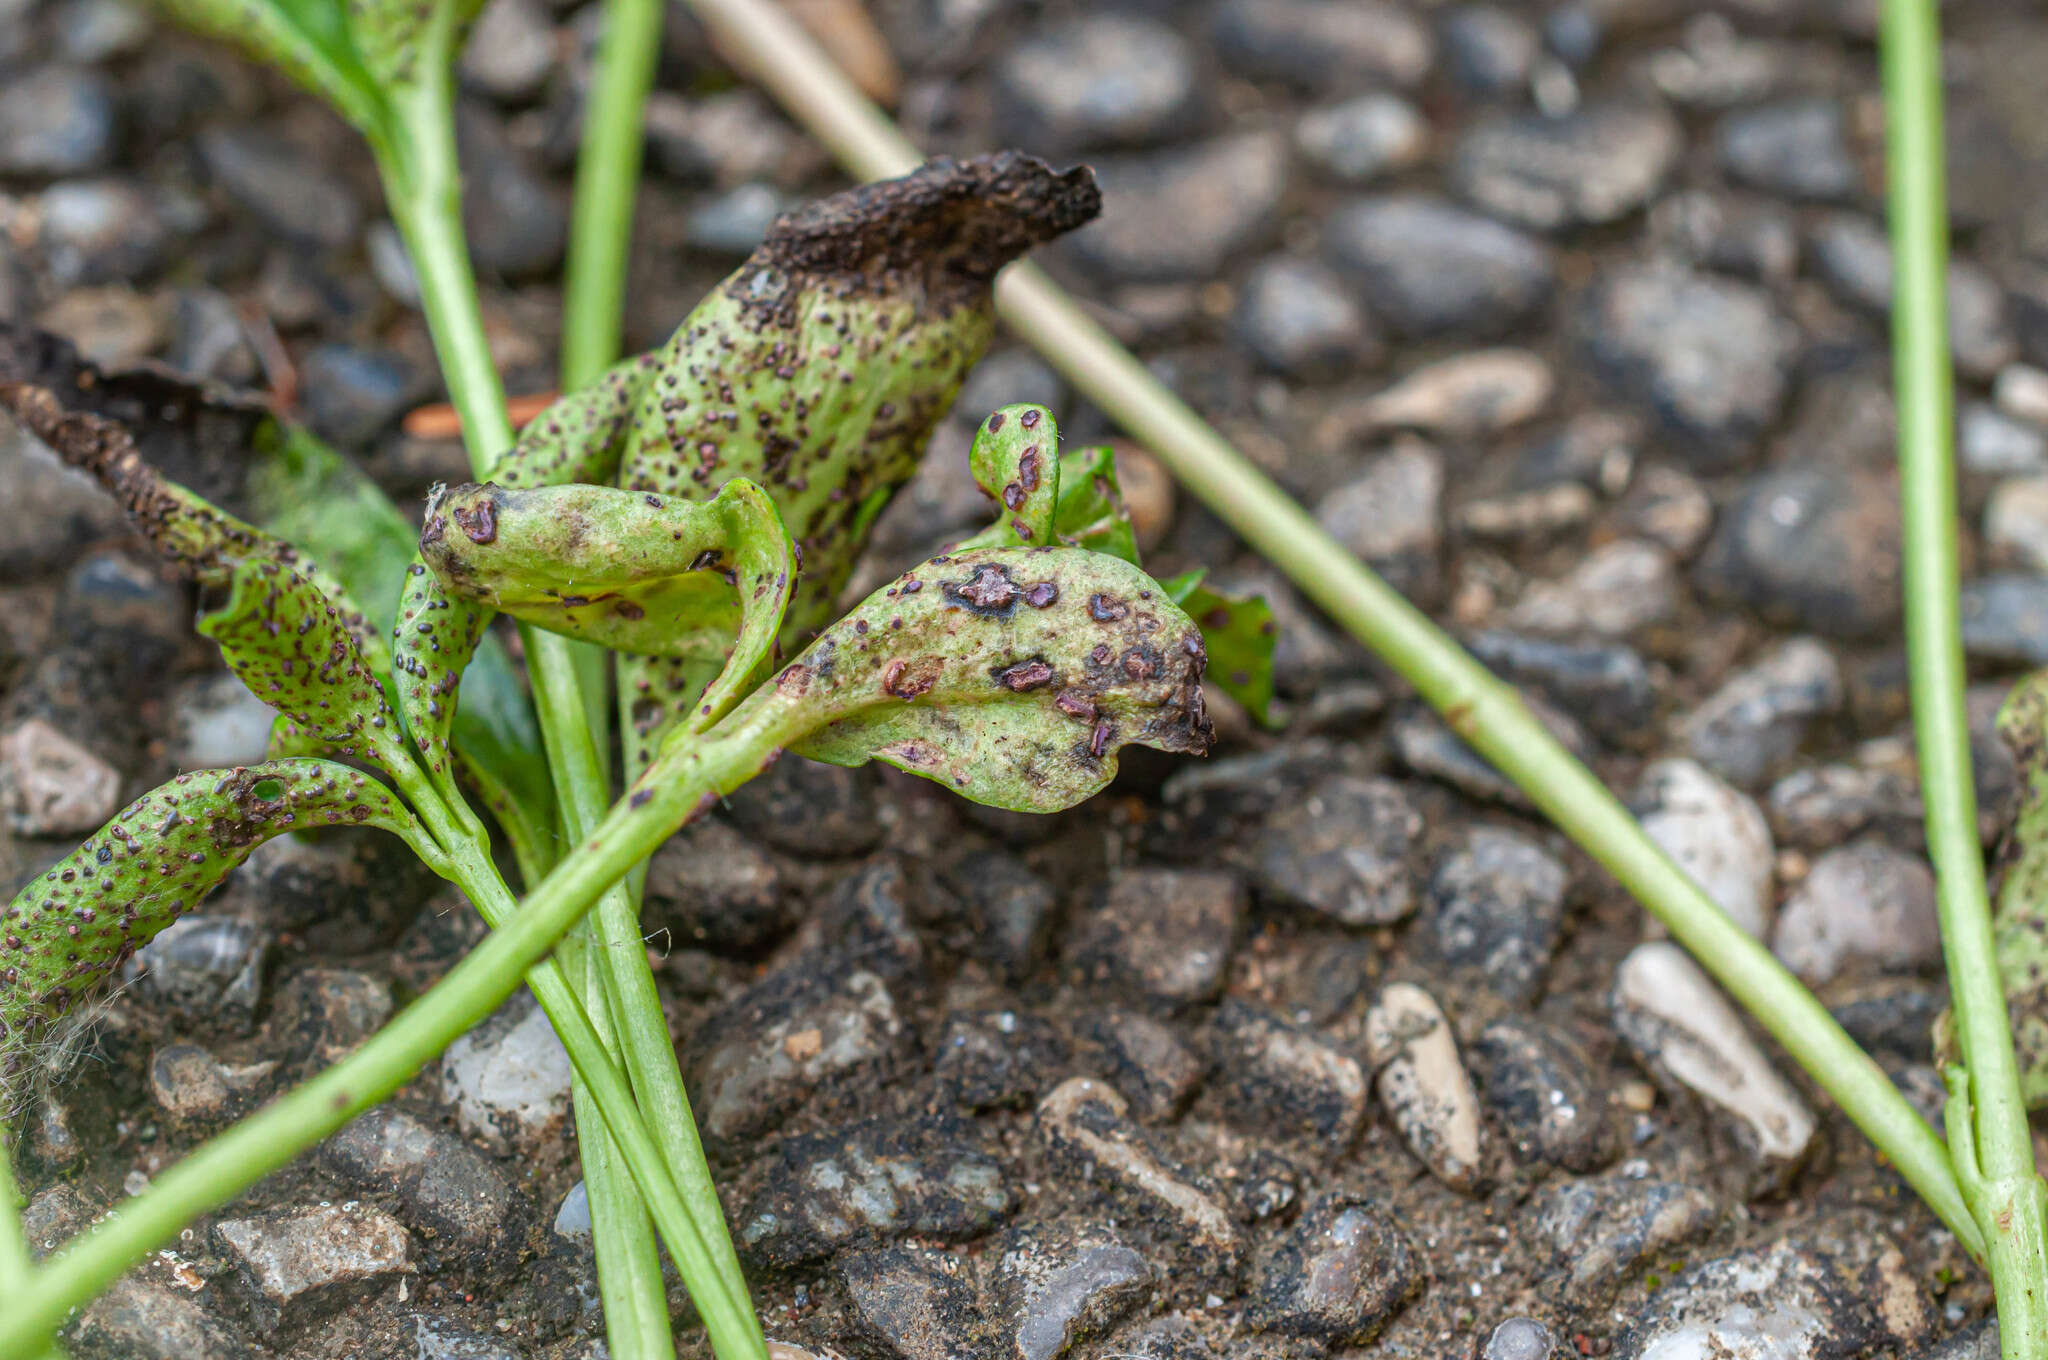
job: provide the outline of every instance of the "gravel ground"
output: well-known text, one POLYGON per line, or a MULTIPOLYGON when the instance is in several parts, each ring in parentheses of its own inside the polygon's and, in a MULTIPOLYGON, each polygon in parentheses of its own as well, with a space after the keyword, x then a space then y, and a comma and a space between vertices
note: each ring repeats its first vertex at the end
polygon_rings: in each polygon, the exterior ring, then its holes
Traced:
MULTIPOLYGON (((989 813, 906 777, 785 762, 655 859, 647 922, 695 1101, 770 1333, 811 1350, 891 1360, 1087 1357, 1975 1357, 1989 1293, 1949 1235, 1634 907, 1438 721, 1129 450, 1135 501, 1162 572, 1201 563, 1274 599, 1285 726, 1266 733, 1226 710, 1208 761, 1133 760, 1110 795, 1050 820, 989 813)), ((1812 983, 1926 1112, 1938 1107, 1927 1025, 1945 1003, 1905 713, 1872 6, 1863 0, 1592 0, 1498 5, 1344 0, 1133 0, 1117 5, 878 0, 902 117, 935 150, 1017 147, 1099 168, 1104 219, 1045 256, 1112 327, 1348 542, 1518 684, 1727 910, 1812 983)), ((110 0, 0 0, 0 314, 65 333, 104 365, 153 358, 229 384, 296 387, 299 413, 409 502, 463 459, 397 424, 439 391, 408 268, 354 137, 283 84, 110 0)), ((184 1236, 76 1320, 78 1357, 588 1357, 604 1353, 561 1047, 522 997, 392 1102, 184 1236)), ((146 953, 69 1080, 30 1113, 26 1171, 37 1248, 53 1246, 229 1120, 370 1032, 477 938, 474 916, 387 840, 275 841, 146 953)), ((20 882, 171 770, 252 759, 268 719, 191 634, 192 601, 128 541, 99 493, 10 429, 0 443, 0 887, 20 882)), ((2048 655, 2048 21, 2010 2, 1954 0, 1948 21, 1970 647, 1986 844, 2001 832, 2015 776, 1988 727, 2004 684, 2048 655)), ((471 221, 494 346, 515 392, 550 385, 568 176, 598 6, 494 0, 463 67, 471 221)), ((671 13, 629 294, 633 344, 656 344, 783 208, 841 185, 824 159, 671 13)), ((976 416, 1013 399, 1052 404, 1073 440, 1112 432, 1028 351, 992 356, 875 538, 870 584, 981 516, 963 456, 976 416)))

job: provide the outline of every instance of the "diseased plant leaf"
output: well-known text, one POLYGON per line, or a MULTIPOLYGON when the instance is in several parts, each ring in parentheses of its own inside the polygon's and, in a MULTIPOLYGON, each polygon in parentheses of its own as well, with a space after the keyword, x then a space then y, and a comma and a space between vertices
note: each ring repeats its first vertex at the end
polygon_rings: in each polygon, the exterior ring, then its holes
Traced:
POLYGON ((986 545, 1045 546, 1054 542, 1056 514, 1061 496, 1056 424, 1048 410, 1033 404, 1013 404, 990 414, 978 429, 969 453, 970 469, 978 485, 998 506, 993 533, 976 539, 978 544, 992 537, 986 545))
POLYGON ((993 332, 992 282, 998 270, 1025 251, 1085 223, 1099 212, 1100 195, 1085 167, 1058 175, 1030 156, 1009 152, 962 161, 939 158, 902 178, 865 185, 792 211, 778 220, 749 260, 699 304, 660 353, 634 416, 619 483, 629 489, 704 500, 735 476, 754 480, 771 495, 801 553, 805 572, 790 610, 789 629, 810 630, 825 622, 878 513, 905 480, 993 332))
POLYGON ((420 538, 422 557, 448 591, 540 627, 620 650, 721 667, 726 673, 698 703, 691 729, 714 720, 767 673, 796 575, 794 551, 772 502, 751 480, 733 479, 710 501, 698 502, 592 485, 567 485, 518 490, 475 483, 435 493, 420 538))
MULTIPOLYGON (((411 763, 384 686, 388 668, 380 672, 329 597, 295 566, 261 559, 238 563, 231 576, 226 602, 200 616, 196 630, 216 641, 227 665, 253 693, 291 721, 296 747, 320 746, 328 753, 370 762, 396 774, 411 763)), ((378 656, 389 660, 379 640, 378 656)))
MULTIPOLYGON (((1096 216, 1101 198, 1087 169, 1057 174, 1030 156, 1005 153, 962 162, 939 159, 900 179, 862 186, 783 216, 750 258, 695 309, 656 357, 634 412, 617 480, 628 489, 704 501, 735 476, 764 486, 796 543, 802 570, 783 628, 783 647, 793 650, 826 622, 879 513, 911 473, 969 369, 984 354, 993 331, 992 280, 1002 264, 1096 216)), ((621 656, 617 663, 628 769, 640 768, 718 670, 691 658, 621 656)))
POLYGON ((1998 728, 2019 769, 2021 796, 2017 817, 2002 852, 2004 863, 1994 918, 1996 947, 2011 1023, 2023 1094, 2032 1109, 2048 1105, 2048 670, 2028 675, 2008 694, 1998 714, 1998 728))
MULTIPOLYGON (((123 428, 146 466, 252 521, 296 550, 295 563, 304 567, 309 553, 370 616, 357 634, 380 669, 408 568, 416 558, 417 530, 357 468, 307 432, 277 422, 262 403, 185 381, 156 368, 107 372, 82 360, 68 340, 26 328, 0 325, 0 400, 12 404, 5 384, 47 391, 63 413, 94 416, 123 428)), ((452 735, 463 780, 487 802, 527 863, 541 865, 554 821, 552 792, 530 703, 511 657, 495 637, 485 634, 463 678, 452 735)), ((270 749, 272 758, 326 749, 281 718, 270 749)), ((82 424, 77 437, 89 443, 103 434, 82 424)), ((54 432, 60 416, 46 418, 54 432)))
POLYGON ((1055 519, 1055 533, 1060 543, 1107 554, 1138 565, 1139 554, 1129 512, 1119 489, 1113 450, 1105 445, 1070 451, 1060 461, 1060 496, 1055 519))
POLYGON ((402 836, 439 872, 447 871, 435 846, 391 793, 367 773, 324 760, 285 760, 180 775, 130 805, 70 855, 30 881, 13 900, 0 923, 0 1076, 11 1082, 38 1039, 77 1001, 166 926, 201 900, 259 844, 285 832, 336 826, 378 826, 402 836))
MULTIPOLYGON (((420 82, 424 64, 446 67, 458 52, 467 27, 481 9, 485 0, 347 0, 346 13, 350 38, 365 67, 386 92, 420 82)), ((297 4, 310 7, 319 0, 293 0, 297 4)))
POLYGON ((445 785, 455 774, 449 740, 462 676, 482 636, 489 613, 449 594, 423 562, 415 562, 409 570, 393 635, 393 666, 400 697, 399 713, 405 729, 431 776, 445 785))
POLYGON ((1211 739, 1199 687, 1205 655, 1199 630, 1140 569, 1113 557, 1065 548, 993 548, 935 557, 867 599, 747 702, 781 707, 812 727, 789 748, 809 758, 849 766, 877 759, 943 784, 975 801, 1019 811, 1048 812, 1074 805, 1106 786, 1116 773, 1118 749, 1133 742, 1175 752, 1201 753, 1211 739))
POLYGON ((1200 625, 1209 654, 1209 680, 1243 707, 1257 723, 1267 724, 1274 693, 1273 658, 1277 635, 1270 605, 1263 596, 1222 594, 1205 585, 1206 569, 1197 569, 1161 583, 1171 597, 1200 625))
MULTIPOLYGON (((959 545, 962 550, 1032 542, 1033 533, 1049 541, 1100 552, 1138 566, 1139 555, 1128 512, 1120 493, 1112 449, 1105 447, 1075 450, 1042 469, 1040 451, 1056 449, 1057 433, 1051 414, 1040 407, 1019 404, 992 414, 977 433, 970 455, 976 481, 1000 506, 995 524, 959 545)), ((1209 679, 1264 724, 1273 696, 1272 657, 1275 638, 1270 608, 1262 598, 1228 596, 1205 587, 1206 570, 1198 569, 1162 583, 1164 590, 1201 626, 1209 656, 1209 679)))
POLYGON ((616 480, 635 408, 658 366, 659 352, 650 352, 619 362, 587 387, 558 398, 521 430, 515 443, 491 469, 487 480, 502 487, 522 489, 576 483, 611 484, 616 480))

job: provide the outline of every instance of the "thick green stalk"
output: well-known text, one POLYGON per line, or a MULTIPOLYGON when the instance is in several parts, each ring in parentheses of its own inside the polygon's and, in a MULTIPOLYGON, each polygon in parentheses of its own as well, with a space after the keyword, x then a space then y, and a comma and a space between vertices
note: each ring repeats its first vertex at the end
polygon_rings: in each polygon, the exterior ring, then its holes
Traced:
MULTIPOLYGON (((424 96, 409 110, 407 155, 380 155, 395 218, 404 231, 421 287, 422 300, 453 403, 460 416, 471 464, 480 477, 514 440, 499 378, 489 355, 462 229, 452 121, 446 104, 424 96)), ((557 793, 572 838, 588 828, 586 809, 607 803, 608 791, 591 732, 591 720, 576 677, 571 642, 531 629, 523 630, 539 719, 549 751, 588 752, 590 758, 556 765, 557 793), (542 685, 543 673, 553 676, 553 686, 542 685)), ((729 1312, 742 1313, 750 1325, 727 1356, 757 1356, 765 1352, 742 1287, 735 1290, 737 1262, 720 1212, 712 1222, 704 1219, 710 1176, 691 1124, 687 1139, 677 1137, 673 1111, 682 1087, 675 1076, 676 1100, 665 1101, 657 1119, 673 1166, 692 1187, 686 1210, 718 1248, 708 1254, 714 1269, 701 1280, 715 1282, 729 1312)), ((644 1036, 658 1028, 668 1070, 676 1064, 658 1004, 651 1017, 622 1005, 629 1033, 629 1066, 652 1070, 644 1036)), ((593 1222, 599 1204, 618 1200, 608 1189, 593 1190, 593 1222)), ((617 929, 604 935, 600 955, 613 956, 617 929)), ((541 996, 552 1014, 561 1004, 560 996, 541 996)), ((637 923, 627 931, 638 952, 637 923)), ((711 1312, 709 1300, 700 1300, 700 1311, 711 1312)), ((617 925, 618 903, 609 915, 617 925)), ((634 1312, 648 1311, 643 1299, 634 1312)), ((679 1254, 679 1268, 690 1269, 679 1254)))
MULTIPOLYGON (((614 1358, 675 1356, 673 1333, 652 1221, 634 1193, 631 1178, 617 1144, 602 1121, 587 1086, 578 1077, 572 1086, 572 1098, 608 1345, 614 1358)), ((571 976, 580 976, 592 1023, 615 1059, 618 1052, 604 977, 590 946, 588 917, 557 947, 556 958, 571 976)))
MULTIPOLYGON (((662 18, 660 0, 607 0, 579 155, 565 283, 561 389, 572 392, 597 379, 616 357, 644 137, 644 108, 658 56, 662 18)), ((625 1058, 639 1099, 659 1133, 677 1179, 718 1260, 721 1284, 742 1304, 749 1297, 688 1101, 641 938, 638 892, 627 882, 607 891, 593 917, 593 933, 618 1015, 625 1058)), ((572 841, 600 820, 609 801, 604 762, 609 716, 588 667, 564 664, 592 652, 560 637, 526 629, 536 688, 564 708, 581 703, 587 718, 578 730, 543 718, 572 841)))
MULTIPOLYGON (((1878 1067, 1767 949, 1736 926, 1644 833, 1619 801, 1538 722, 1515 694, 1334 539, 1032 265, 1010 265, 997 282, 997 306, 1003 319, 1108 415, 1161 458, 1184 486, 1337 621, 1410 681, 1464 739, 1514 781, 1549 818, 1616 877, 1833 1097, 1973 1254, 1983 1261, 1983 1239, 1959 1188, 1943 1144, 1878 1067)), ((760 0, 689 0, 717 42, 860 177, 903 174, 922 160, 918 152, 779 8, 760 0)))
POLYGON ((1894 278, 1892 325, 1903 533, 1906 631, 1927 840, 1939 882, 1940 919, 1957 1037, 1965 1071, 1952 1086, 1951 1141, 1957 1178, 1985 1236, 2006 1360, 2048 1356, 2048 1190, 2037 1173, 1998 964, 1979 833, 1965 704, 1966 675, 1961 641, 1952 386, 1947 318, 1947 224, 1938 14, 1931 0, 1885 0, 1882 12, 1882 60, 1887 116, 1888 190, 1894 278))
MULTIPOLYGON (((661 0, 606 0, 604 31, 596 54, 578 162, 565 281, 561 376, 562 391, 573 392, 596 380, 616 359, 644 138, 644 108, 658 59, 662 20, 661 0)), ((696 1127, 642 941, 637 883, 630 880, 609 889, 593 914, 592 931, 617 1014, 624 1055, 639 1100, 662 1140, 672 1170, 718 1259, 722 1286, 742 1304, 749 1295, 696 1127)), ((523 630, 565 819, 574 841, 602 817, 609 801, 605 762, 609 716, 588 666, 575 665, 597 651, 531 628, 523 630), (566 712, 581 703, 587 716, 580 729, 548 717, 551 706, 566 712)))
MULTIPOLYGON (((774 751, 795 736, 758 715, 729 721, 665 764, 662 782, 644 799, 620 803, 575 854, 565 859, 525 902, 411 1007, 345 1058, 205 1144, 159 1175, 150 1189, 124 1203, 121 1211, 82 1234, 35 1274, 32 1289, 0 1315, 0 1356, 26 1356, 77 1308, 154 1249, 173 1239, 194 1218, 229 1201, 404 1085, 458 1036, 490 1016, 605 890, 677 829, 705 797, 727 793, 758 773, 774 751)), ((686 1275, 714 1279, 718 1268, 691 1215, 661 1171, 661 1155, 639 1119, 610 1122, 665 1243, 686 1275)), ((758 1321, 716 1289, 697 1298, 699 1312, 717 1352, 736 1355, 759 1343, 758 1321)), ((578 1071, 599 1095, 600 1109, 632 1109, 622 1073, 605 1063, 578 1071)))
POLYGON ((594 382, 617 357, 634 211, 644 143, 644 105, 654 77, 662 29, 661 0, 605 0, 604 21, 585 107, 585 119, 577 166, 565 277, 561 372, 562 390, 570 393, 594 382))

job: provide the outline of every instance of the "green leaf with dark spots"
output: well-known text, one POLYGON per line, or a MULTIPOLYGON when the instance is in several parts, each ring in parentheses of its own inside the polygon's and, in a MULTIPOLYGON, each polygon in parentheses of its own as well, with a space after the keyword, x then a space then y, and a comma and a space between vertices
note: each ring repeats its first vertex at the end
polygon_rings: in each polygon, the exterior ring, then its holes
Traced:
POLYGON ((978 429, 969 453, 971 474, 998 507, 993 535, 979 536, 977 544, 994 537, 987 545, 1045 546, 1054 543, 1056 513, 1060 497, 1060 473, 1056 425, 1049 411, 1035 404, 1014 404, 990 414, 978 429))
MULTIPOLYGON (((773 503, 755 483, 735 478, 710 501, 698 502, 593 485, 566 485, 519 490, 474 483, 436 493, 420 537, 422 557, 448 592, 537 626, 618 650, 717 668, 724 676, 694 706, 686 725, 694 730, 714 720, 767 673, 796 575, 794 552, 773 503)), ((661 728, 685 718, 684 711, 669 709, 661 728)))
POLYGON ((576 483, 611 484, 616 480, 634 412, 658 362, 658 353, 650 352, 617 363, 591 385, 557 399, 521 430, 514 446, 493 466, 487 480, 503 487, 520 489, 576 483))
POLYGON ((2023 678, 2005 699, 1998 716, 1999 733, 2014 756, 2020 778, 2021 800, 2018 815, 2001 853, 2004 864, 1994 915, 1996 950, 2005 990, 2023 1091, 2030 1107, 2048 1106, 2048 670, 2023 678))
POLYGON ((1263 596, 1222 594, 1205 585, 1206 569, 1197 569, 1161 583, 1170 595, 1201 628, 1209 655, 1209 680, 1243 707, 1257 723, 1267 724, 1274 693, 1273 659, 1277 633, 1270 605, 1263 596))
POLYGON ((1106 445, 1072 451, 1062 457, 1059 477, 1060 495, 1055 518, 1055 532, 1060 543, 1110 555, 1138 565, 1139 553, 1128 509, 1120 493, 1113 450, 1106 445))
POLYGON ((846 766, 877 759, 943 784, 975 801, 1019 811, 1048 812, 1072 806, 1104 788, 1116 774, 1118 749, 1133 742, 1173 752, 1202 753, 1211 738, 1200 695, 1204 652, 1200 631, 1149 576, 1115 557, 1066 548, 993 548, 936 557, 876 593, 831 628, 747 704, 779 708, 813 726, 789 745, 799 755, 846 766))
POLYGON ((184 773, 136 801, 64 859, 26 883, 0 920, 0 1076, 11 1086, 40 1039, 82 997, 112 975, 124 960, 203 898, 259 844, 285 832, 340 826, 377 826, 400 835, 438 871, 446 871, 436 847, 392 794, 372 777, 347 766, 319 760, 282 760, 233 769, 184 773))
POLYGON ((394 677, 400 697, 399 714, 406 732, 430 774, 444 790, 451 789, 455 770, 450 740, 462 676, 476 650, 490 615, 488 610, 449 594, 424 563, 416 561, 408 571, 392 639, 394 677))
POLYGON ((749 260, 696 308, 659 355, 635 413, 619 483, 630 489, 705 501, 736 476, 766 488, 800 550, 804 571, 787 619, 792 637, 826 623, 879 512, 907 479, 969 370, 986 350, 994 328, 992 283, 997 270, 1027 250, 1085 223, 1099 212, 1100 196, 1087 169, 1057 174, 1027 155, 1005 153, 964 161, 938 159, 902 178, 861 186, 789 213, 777 221, 749 260))
POLYGON ((225 602, 200 616, 198 631, 216 641, 227 664, 251 692, 292 721, 300 745, 321 745, 328 753, 369 762, 396 774, 412 763, 384 689, 386 671, 377 669, 351 628, 326 594, 296 567, 260 558, 236 565, 225 602))

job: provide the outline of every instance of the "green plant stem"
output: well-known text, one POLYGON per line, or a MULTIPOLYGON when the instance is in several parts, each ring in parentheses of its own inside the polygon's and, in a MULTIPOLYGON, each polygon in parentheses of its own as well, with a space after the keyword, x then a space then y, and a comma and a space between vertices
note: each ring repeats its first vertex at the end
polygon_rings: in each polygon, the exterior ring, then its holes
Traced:
POLYGON ((660 46, 662 14, 661 0, 605 0, 604 19, 585 106, 583 133, 578 157, 565 275, 561 370, 562 391, 573 392, 596 380, 618 355, 632 226, 644 144, 644 105, 653 82, 660 46))
MULTIPOLYGON (((661 1265, 651 1218, 633 1193, 632 1181, 617 1144, 600 1117, 588 1087, 577 1077, 571 1092, 608 1344, 613 1357, 674 1357, 675 1350, 661 1265)), ((555 956, 569 975, 580 976, 592 1023, 608 1050, 616 1057, 615 1027, 605 991, 605 981, 589 942, 588 917, 558 947, 555 956)))
MULTIPOLYGON (((1940 1139, 1824 1008, 1760 943, 1736 926, 1643 832, 1621 803, 1539 723, 1515 694, 1340 544, 1101 328, 1036 267, 1018 263, 998 278, 997 305, 1006 322, 1116 422, 1159 456, 1186 488, 1349 632, 1399 671, 1469 744, 1515 782, 1537 807, 1630 891, 1830 1094, 1981 1263, 1985 1246, 1940 1139)), ((689 0, 720 49, 767 89, 856 175, 872 178, 903 174, 923 160, 883 112, 865 99, 800 28, 766 0, 689 0)))
MULTIPOLYGON (((498 375, 489 353, 462 231, 452 118, 444 93, 439 103, 424 93, 409 109, 410 153, 401 159, 381 155, 395 218, 404 232, 420 283, 422 300, 452 401, 460 416, 472 468, 482 477, 514 440, 498 375)), ((765 1354, 715 1192, 695 1131, 639 938, 637 916, 622 893, 604 909, 596 935, 608 976, 617 977, 635 962, 645 982, 620 999, 625 1055, 653 1108, 673 1170, 689 1188, 683 1199, 704 1236, 717 1245, 708 1253, 714 1269, 701 1280, 717 1282, 728 1312, 743 1313, 748 1325, 733 1350, 720 1343, 719 1355, 734 1359, 765 1354), (623 960, 621 938, 631 941, 633 960, 623 960), (651 1036, 658 1030, 660 1053, 652 1052, 651 1036)), ((610 800, 593 730, 592 709, 584 700, 571 642, 536 630, 523 629, 536 708, 556 779, 558 801, 573 842, 610 800)), ((678 1254, 678 1264, 689 1276, 690 1265, 678 1254)), ((700 1311, 710 1313, 709 1301, 700 1299, 700 1311)))
MULTIPOLYGON (((735 715, 662 763, 658 777, 640 786, 648 796, 619 803, 581 846, 434 987, 344 1059, 211 1140, 159 1175, 151 1188, 78 1238, 35 1274, 32 1288, 0 1315, 0 1355, 24 1355, 51 1334, 67 1315, 199 1215, 230 1200, 408 1082, 451 1042, 491 1014, 609 886, 683 824, 703 800, 730 792, 755 775, 795 733, 774 727, 777 715, 758 709, 735 715)), ((610 1123, 667 1246, 686 1275, 713 1279, 718 1269, 697 1225, 661 1169, 661 1157, 644 1125, 635 1116, 610 1123)), ((758 1323, 749 1310, 735 1309, 722 1291, 710 1290, 696 1300, 714 1349, 739 1355, 759 1342, 758 1323)), ((608 1112, 613 1100, 632 1110, 622 1074, 607 1062, 582 1071, 608 1112)))
POLYGON ((1977 816, 1965 704, 1966 673, 1961 639, 1952 391, 1947 318, 1947 220, 1938 14, 1932 0, 1884 0, 1881 50, 1887 118, 1888 193, 1894 279, 1892 323, 1903 536, 1906 634, 1927 841, 1939 883, 1940 922, 1965 1081, 1952 1086, 1951 1144, 1961 1189, 1985 1235, 2000 1322, 2002 1354, 2008 1359, 2048 1357, 2048 1190, 2037 1173, 1996 952, 1977 816))
MULTIPOLYGON (((565 278, 561 383, 563 392, 574 392, 600 377, 617 356, 644 135, 644 109, 659 53, 662 18, 661 0, 606 0, 604 28, 592 73, 578 162, 565 278)), ((718 1261, 722 1286, 742 1305, 749 1295, 686 1094, 642 940, 636 875, 606 891, 593 916, 593 939, 619 1017, 624 1056, 639 1100, 663 1143, 672 1170, 718 1261)), ((588 666, 574 665, 598 652, 535 629, 526 629, 527 649, 570 839, 586 834, 607 809, 609 782, 603 766, 609 716, 588 666), (580 703, 587 717, 579 728, 566 721, 567 710, 580 703)))

